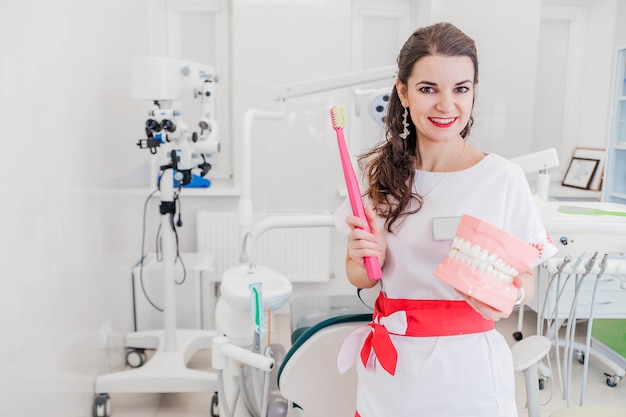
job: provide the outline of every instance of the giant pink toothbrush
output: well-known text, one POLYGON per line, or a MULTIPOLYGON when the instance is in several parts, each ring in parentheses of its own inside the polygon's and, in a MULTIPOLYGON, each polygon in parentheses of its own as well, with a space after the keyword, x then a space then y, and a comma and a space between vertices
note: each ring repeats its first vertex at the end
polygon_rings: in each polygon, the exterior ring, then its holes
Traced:
MULTIPOLYGON (((343 106, 339 105, 332 108, 330 112, 334 130, 336 131, 338 144, 348 195, 350 200, 353 214, 361 219, 365 221, 366 226, 364 230, 371 232, 365 212, 360 190, 347 148, 343 131, 347 121, 346 111, 343 106)), ((369 280, 377 280, 382 278, 382 271, 377 257, 365 257, 364 262, 369 280)))

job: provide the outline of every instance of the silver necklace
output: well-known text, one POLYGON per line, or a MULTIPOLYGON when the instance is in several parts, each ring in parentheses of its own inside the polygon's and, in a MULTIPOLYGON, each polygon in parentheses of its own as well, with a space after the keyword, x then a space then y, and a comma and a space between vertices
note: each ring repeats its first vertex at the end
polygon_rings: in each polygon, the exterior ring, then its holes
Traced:
POLYGON ((422 194, 422 198, 424 198, 434 190, 452 170, 458 162, 462 156, 464 152, 466 146, 466 142, 463 138, 463 146, 461 151, 459 154, 449 167, 435 184, 426 192, 422 194))

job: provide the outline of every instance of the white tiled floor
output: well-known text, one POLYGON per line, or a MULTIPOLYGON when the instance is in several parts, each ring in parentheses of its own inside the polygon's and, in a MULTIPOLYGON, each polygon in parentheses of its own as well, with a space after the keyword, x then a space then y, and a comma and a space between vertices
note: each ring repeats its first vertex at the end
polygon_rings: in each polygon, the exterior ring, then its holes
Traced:
MULTIPOLYGON (((186 393, 184 394, 111 394, 113 417, 210 417, 211 393, 186 393)), ((626 380, 615 387, 609 387, 603 374, 604 370, 592 360, 589 367, 585 400, 585 405, 594 406, 619 406, 626 407, 626 380)), ((566 403, 561 397, 555 370, 552 378, 547 382, 544 390, 540 391, 541 409, 541 417, 548 417, 555 411, 566 408, 566 403)), ((497 327, 512 345, 516 342, 512 335, 517 329, 517 315, 515 311, 510 318, 497 323, 497 327)), ((572 400, 571 407, 577 406, 580 395, 582 367, 575 359, 573 369, 572 400)), ((518 373, 516 377, 519 417, 528 416, 525 407, 525 394, 523 374, 518 373)), ((289 338, 289 318, 283 315, 276 318, 278 329, 278 342, 287 345, 289 338)), ((202 352, 193 357, 189 365, 193 368, 209 369, 210 363, 210 352, 202 352)), ((524 315, 524 326, 521 332, 525 335, 535 334, 536 315, 531 311, 527 309, 524 315)), ((585 335, 585 324, 578 324, 577 334, 585 335)))

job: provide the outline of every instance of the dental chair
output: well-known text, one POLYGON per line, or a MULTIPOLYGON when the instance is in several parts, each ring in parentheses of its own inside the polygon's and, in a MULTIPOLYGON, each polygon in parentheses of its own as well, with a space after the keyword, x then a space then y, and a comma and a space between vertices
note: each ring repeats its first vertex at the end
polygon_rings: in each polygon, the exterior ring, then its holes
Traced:
POLYGON ((345 337, 353 330, 370 322, 372 318, 372 313, 342 315, 326 319, 307 329, 299 335, 286 355, 278 372, 278 384, 281 394, 295 406, 286 414, 290 417, 304 416, 308 417, 353 416, 356 409, 356 387, 357 383, 355 367, 350 368, 344 375, 339 374, 337 366, 337 358, 340 347, 345 337))
MULTIPOLYGON (((353 416, 356 408, 356 389, 357 381, 355 367, 351 367, 344 375, 339 374, 337 366, 337 358, 340 347, 345 337, 353 330, 370 322, 372 317, 372 313, 360 313, 356 314, 343 314, 325 319, 303 329, 293 325, 292 346, 286 354, 278 372, 278 386, 283 397, 293 405, 286 416, 291 417, 308 417, 353 416)), ((543 336, 533 335, 518 342, 511 348, 516 372, 524 372, 528 413, 528 417, 539 417, 539 386, 538 363, 551 349, 551 340, 543 336)))
MULTIPOLYGON (((370 322, 372 317, 372 307, 377 296, 378 289, 358 290, 358 297, 350 296, 306 297, 294 298, 291 303, 292 319, 292 345, 282 362, 277 375, 280 394, 294 406, 288 410, 287 417, 306 417, 353 416, 356 408, 356 367, 352 367, 343 375, 339 374, 337 366, 337 357, 342 342, 351 331, 370 322)), ((547 337, 539 335, 530 335, 515 343, 511 348, 515 371, 524 373, 524 388, 527 401, 526 405, 528 417, 540 417, 539 384, 539 362, 549 353, 553 342, 547 337)), ((626 417, 626 408, 585 406, 565 409, 555 413, 550 417, 626 417)))
MULTIPOLYGON (((522 340, 511 347, 514 363, 515 370, 519 372, 524 372, 528 414, 529 417, 540 417, 539 402, 538 392, 539 388, 538 382, 539 378, 538 365, 539 361, 549 352, 552 343, 550 339, 546 337, 537 335, 532 335, 522 340)), ((626 417, 626 408, 616 407, 600 407, 585 406, 579 407, 568 408, 552 413, 549 417, 626 417)))

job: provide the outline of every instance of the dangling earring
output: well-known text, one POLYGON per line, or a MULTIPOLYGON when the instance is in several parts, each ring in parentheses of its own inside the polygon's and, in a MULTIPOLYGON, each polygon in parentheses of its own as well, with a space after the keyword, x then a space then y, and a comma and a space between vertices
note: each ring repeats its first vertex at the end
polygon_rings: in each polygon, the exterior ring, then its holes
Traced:
POLYGON ((403 132, 399 135, 405 142, 410 133, 408 129, 409 125, 408 120, 407 122, 408 116, 408 107, 404 107, 403 118, 402 125, 403 123, 404 128, 403 132))

